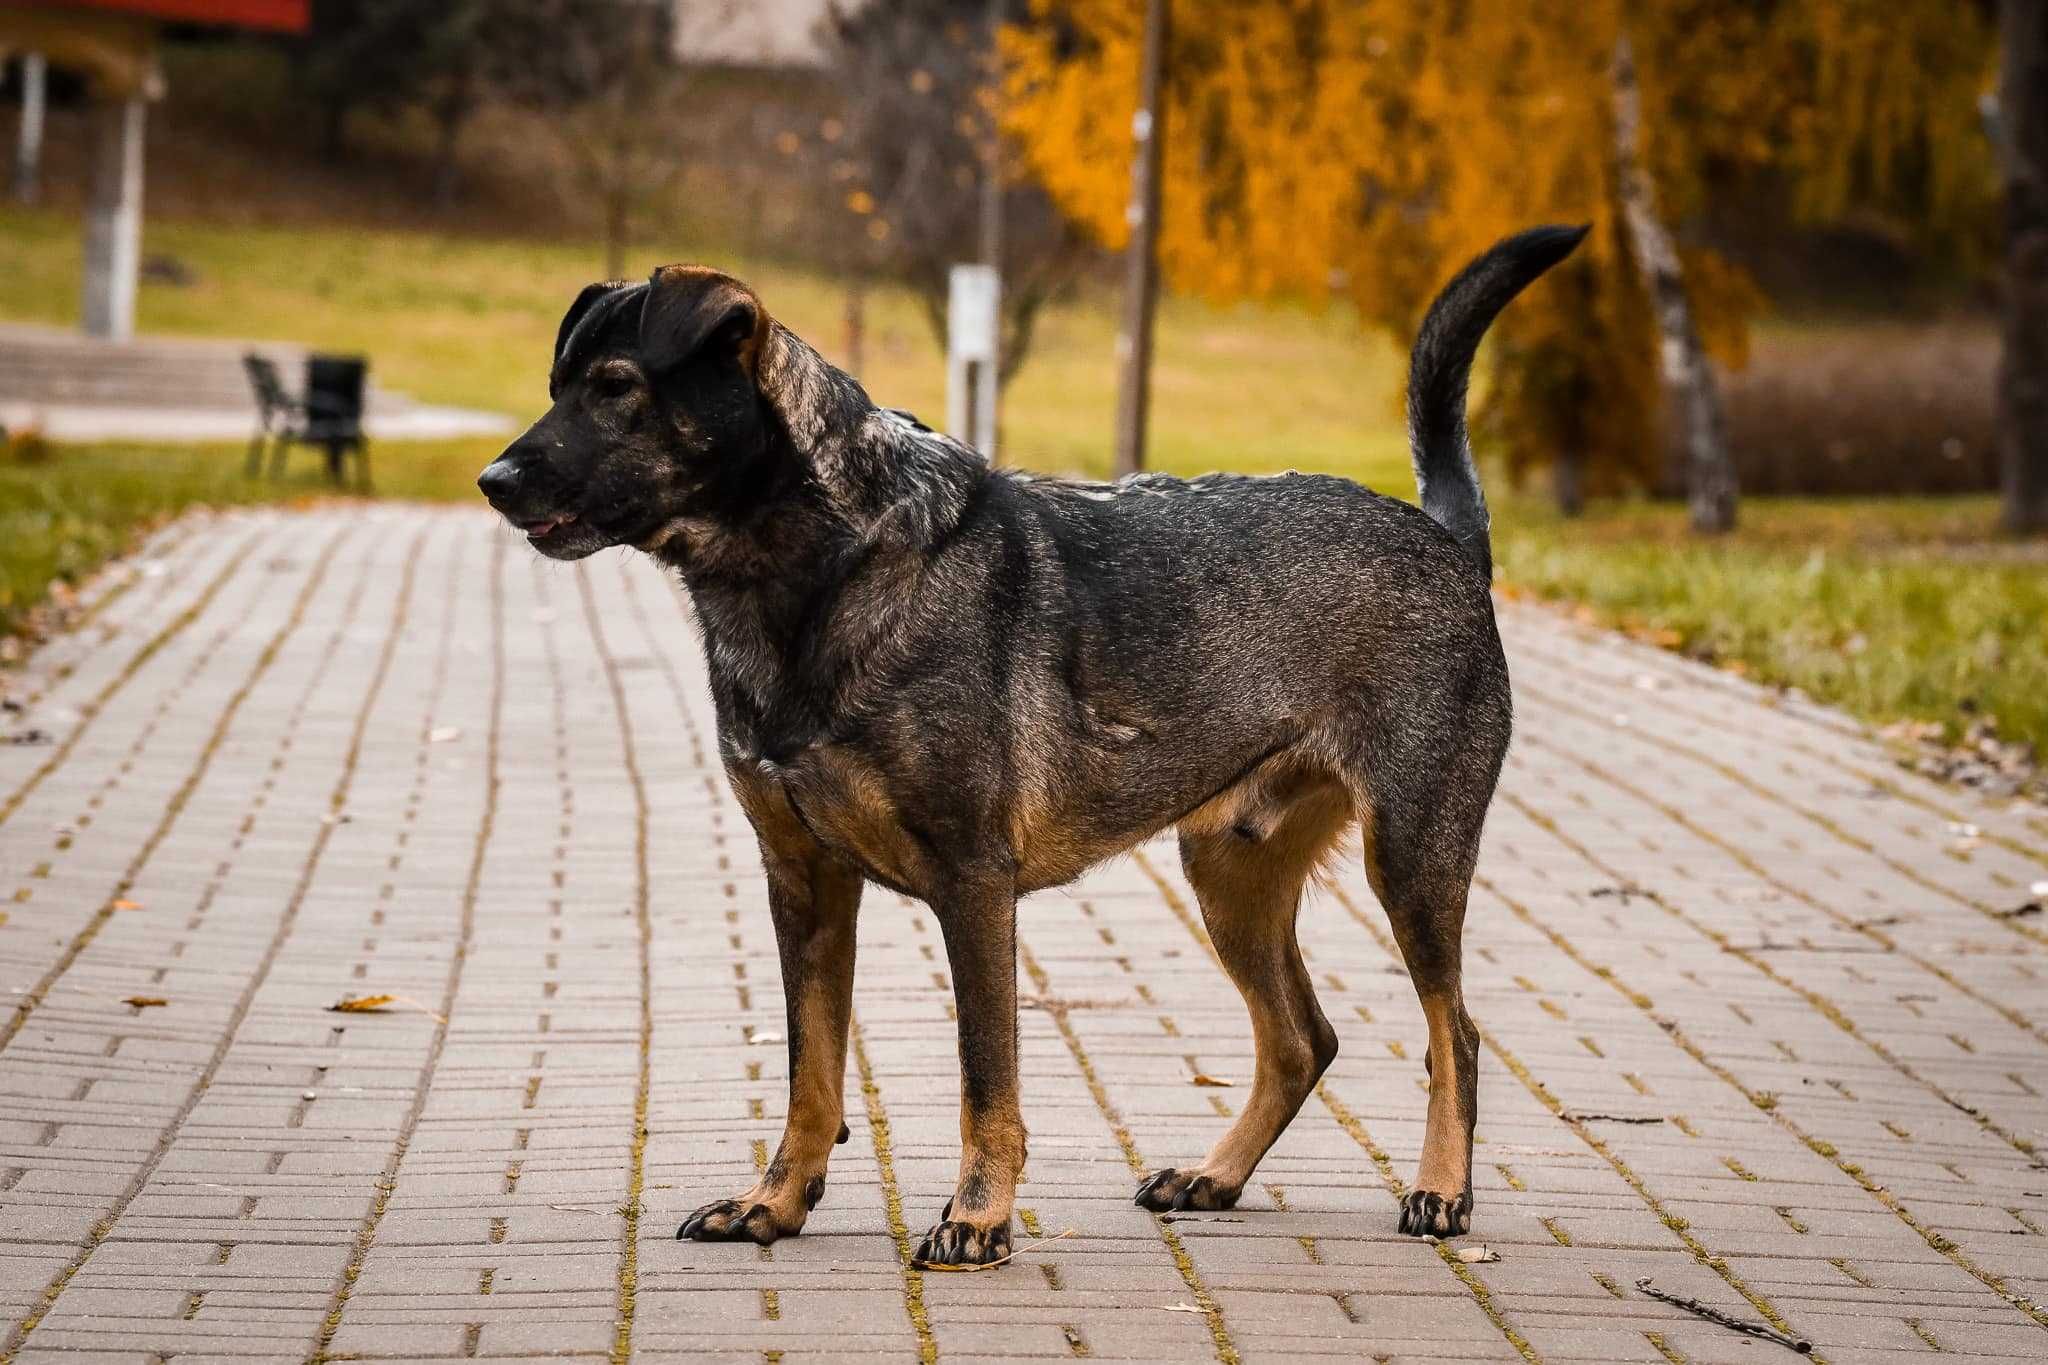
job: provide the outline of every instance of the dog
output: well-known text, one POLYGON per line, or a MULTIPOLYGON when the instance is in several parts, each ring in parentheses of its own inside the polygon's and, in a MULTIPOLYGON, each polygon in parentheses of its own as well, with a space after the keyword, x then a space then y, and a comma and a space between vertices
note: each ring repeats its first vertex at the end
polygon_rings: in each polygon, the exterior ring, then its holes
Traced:
POLYGON ((1353 826, 1422 1005, 1430 1085, 1420 1169, 1398 1213, 1401 1233, 1445 1237, 1469 1230, 1479 1034, 1461 998, 1461 930, 1483 824, 1510 738, 1511 690, 1490 596, 1489 518, 1465 432, 1466 381, 1480 339, 1501 308, 1578 244, 1586 229, 1545 227, 1507 238, 1464 268, 1432 303, 1412 351, 1407 410, 1421 508, 1330 476, 1141 475, 1103 484, 992 468, 973 450, 870 397, 770 315, 749 287, 708 267, 664 266, 647 283, 587 286, 561 321, 548 385, 553 407, 479 476, 487 500, 545 556, 570 561, 612 546, 635 546, 681 576, 706 650, 722 766, 758 838, 785 988, 790 1103, 778 1151, 752 1189, 692 1212, 677 1237, 767 1243, 798 1233, 820 1198, 841 1121, 859 900, 869 881, 929 904, 942 931, 955 991, 961 1076, 961 1161, 953 1196, 915 1254, 923 1265, 982 1265, 1009 1255, 1014 1191, 1027 1158, 1018 1069, 1016 904, 1172 826, 1215 951, 1250 1009, 1256 1076, 1244 1111, 1199 1164, 1151 1172, 1135 1199, 1150 1211, 1229 1209, 1339 1049, 1297 948, 1295 922, 1305 883, 1353 826))

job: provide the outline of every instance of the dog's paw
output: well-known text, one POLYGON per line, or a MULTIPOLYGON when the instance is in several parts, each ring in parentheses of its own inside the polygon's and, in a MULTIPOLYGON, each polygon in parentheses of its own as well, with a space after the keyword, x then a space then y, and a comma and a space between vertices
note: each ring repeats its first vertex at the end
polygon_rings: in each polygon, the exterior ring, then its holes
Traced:
POLYGON ((918 1247, 912 1263, 918 1267, 983 1265, 1006 1258, 1013 1248, 1009 1221, 984 1229, 969 1223, 944 1218, 927 1232, 918 1247))
POLYGON ((682 1223, 676 1234, 677 1240, 714 1241, 751 1241, 760 1245, 768 1245, 783 1236, 794 1235, 802 1226, 784 1226, 778 1221, 774 1210, 766 1204, 756 1203, 745 1205, 736 1200, 726 1199, 713 1202, 699 1208, 682 1223))
POLYGON ((1173 1168, 1165 1168, 1155 1172, 1145 1180, 1136 1193, 1134 1202, 1141 1207, 1157 1212, 1180 1211, 1219 1211, 1234 1208, 1242 1187, 1227 1187, 1209 1176, 1173 1168))
POLYGON ((1416 1236, 1432 1235, 1440 1238, 1467 1234, 1469 1230, 1473 1202, 1470 1190, 1454 1197, 1420 1189, 1410 1191, 1402 1201, 1398 1229, 1401 1234, 1416 1236))

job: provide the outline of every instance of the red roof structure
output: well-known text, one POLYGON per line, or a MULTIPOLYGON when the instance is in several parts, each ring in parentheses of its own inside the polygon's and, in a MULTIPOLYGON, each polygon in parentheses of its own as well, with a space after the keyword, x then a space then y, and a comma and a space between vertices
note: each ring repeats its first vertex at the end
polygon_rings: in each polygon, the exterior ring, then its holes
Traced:
POLYGON ((9 7, 52 10, 88 10, 120 13, 164 21, 302 33, 310 24, 310 0, 0 0, 9 7))

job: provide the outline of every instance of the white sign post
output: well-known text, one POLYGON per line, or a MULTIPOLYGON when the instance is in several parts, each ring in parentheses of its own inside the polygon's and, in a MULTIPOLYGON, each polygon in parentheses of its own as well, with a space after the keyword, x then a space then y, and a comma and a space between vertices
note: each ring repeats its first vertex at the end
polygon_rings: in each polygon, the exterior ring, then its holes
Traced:
POLYGON ((1000 276, 995 267, 983 264, 955 264, 949 276, 949 308, 947 426, 949 434, 982 452, 993 464, 996 455, 997 376, 999 360, 1000 276))

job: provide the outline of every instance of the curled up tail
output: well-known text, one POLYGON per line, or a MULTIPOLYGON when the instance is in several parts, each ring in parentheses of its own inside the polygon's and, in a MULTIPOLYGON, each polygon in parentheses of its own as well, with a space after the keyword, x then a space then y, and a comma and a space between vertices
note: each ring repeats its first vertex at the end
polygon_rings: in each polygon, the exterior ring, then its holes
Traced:
POLYGON ((1469 446, 1465 417, 1468 378, 1478 345, 1494 318, 1530 283, 1569 254, 1586 234, 1588 227, 1547 226, 1530 229, 1499 242, 1468 265, 1440 292, 1428 311, 1413 348, 1407 394, 1408 426, 1421 506, 1428 515, 1452 533, 1484 574, 1491 575, 1489 516, 1469 446))

